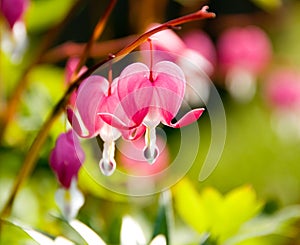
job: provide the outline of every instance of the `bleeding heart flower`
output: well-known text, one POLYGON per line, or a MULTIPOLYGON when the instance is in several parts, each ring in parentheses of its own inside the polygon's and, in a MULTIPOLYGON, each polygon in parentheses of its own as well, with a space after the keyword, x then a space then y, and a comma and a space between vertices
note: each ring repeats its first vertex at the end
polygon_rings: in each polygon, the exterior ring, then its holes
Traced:
POLYGON ((27 0, 1 0, 0 3, 0 11, 3 15, 7 21, 11 29, 12 29, 16 22, 20 20, 22 18, 23 14, 27 8, 28 6, 29 1, 27 0))
MULTIPOLYGON (((151 43, 145 43, 141 45, 141 50, 155 50, 159 52, 152 52, 154 63, 164 60, 172 61, 181 67, 186 77, 187 83, 185 98, 190 104, 199 105, 199 103, 208 101, 210 86, 208 76, 212 75, 216 58, 216 53, 213 44, 208 35, 201 31, 193 31, 186 34, 182 40, 173 30, 164 30, 151 36, 151 43)), ((158 24, 154 24, 149 27, 150 30, 158 24)))
POLYGON ((190 51, 186 51, 187 53, 187 58, 197 65, 199 67, 203 69, 203 71, 210 75, 212 74, 214 67, 216 63, 216 51, 213 43, 208 35, 204 32, 200 30, 193 30, 189 32, 188 32, 183 35, 182 39, 186 46, 190 51))
POLYGON ((119 104, 119 100, 116 91, 117 80, 113 80, 111 86, 105 77, 94 75, 86 79, 81 85, 78 90, 76 99, 75 112, 71 107, 67 108, 68 119, 74 129, 80 137, 87 138, 92 138, 99 135, 104 142, 102 158, 99 163, 102 173, 108 176, 113 173, 116 167, 116 163, 114 157, 115 142, 121 135, 121 131, 105 123, 98 115, 99 112, 112 113, 119 104), (75 115, 77 109, 79 116, 75 115))
POLYGON ((294 70, 286 68, 284 69, 278 70, 272 73, 268 78, 266 90, 267 99, 268 99, 271 105, 277 109, 290 110, 294 111, 300 109, 300 74, 294 70))
POLYGON ((296 70, 289 67, 288 67, 273 71, 268 77, 265 90, 265 97, 268 103, 272 109, 271 119, 272 125, 275 130, 280 137, 285 140, 295 140, 299 141, 300 137, 300 123, 299 125, 300 117, 300 73, 296 70))
POLYGON ((248 26, 246 27, 234 27, 227 30, 220 36, 217 46, 218 50, 220 70, 226 77, 226 85, 232 96, 241 101, 249 101, 254 95, 256 91, 256 76, 263 71, 270 62, 272 54, 272 50, 270 40, 264 31, 258 27, 254 26, 248 26))
POLYGON ((75 133, 71 129, 66 133, 62 133, 58 138, 56 142, 55 148, 51 151, 49 162, 50 160, 50 165, 54 172, 56 173, 58 180, 63 187, 67 189, 70 188, 71 182, 73 178, 77 179, 78 172, 85 158, 85 156, 78 139, 75 133))
POLYGON ((200 117, 204 110, 203 108, 193 110, 189 112, 178 121, 176 123, 172 123, 182 103, 186 85, 186 82, 182 70, 174 63, 167 61, 163 61, 154 65, 154 67, 149 69, 144 63, 134 63, 126 67, 120 74, 117 90, 120 101, 120 106, 116 107, 116 110, 109 113, 101 111, 99 114, 103 120, 114 127, 122 129, 134 129, 143 125, 146 127, 144 155, 149 163, 153 163, 158 155, 158 149, 156 145, 156 137, 155 128, 161 122, 166 125, 175 128, 179 128, 187 125, 195 121, 200 117))
POLYGON ((246 27, 234 27, 227 30, 221 35, 218 41, 219 62, 222 70, 226 72, 236 67, 240 67, 249 71, 254 74, 257 74, 262 71, 271 60, 272 51, 270 42, 268 37, 264 31, 258 27, 254 26, 248 26, 246 27))

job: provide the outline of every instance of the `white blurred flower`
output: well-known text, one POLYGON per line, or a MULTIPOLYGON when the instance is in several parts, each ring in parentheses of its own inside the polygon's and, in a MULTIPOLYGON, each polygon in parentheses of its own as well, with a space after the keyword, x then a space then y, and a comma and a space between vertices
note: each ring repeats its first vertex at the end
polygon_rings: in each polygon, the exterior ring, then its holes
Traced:
POLYGON ((66 220, 70 220, 74 219, 77 215, 80 208, 83 206, 84 202, 84 197, 83 195, 77 187, 77 182, 75 178, 73 178, 69 189, 61 188, 58 189, 55 195, 55 200, 61 211, 63 215, 66 220))

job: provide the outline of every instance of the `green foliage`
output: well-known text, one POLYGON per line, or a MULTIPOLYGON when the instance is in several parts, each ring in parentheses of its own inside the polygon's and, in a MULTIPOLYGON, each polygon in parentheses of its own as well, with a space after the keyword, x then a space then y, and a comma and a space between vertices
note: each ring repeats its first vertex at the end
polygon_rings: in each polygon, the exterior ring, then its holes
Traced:
MULTIPOLYGON (((210 144, 210 133, 211 127, 208 114, 204 114, 199 121, 201 141, 195 163, 187 177, 177 183, 171 190, 172 197, 162 198, 157 206, 156 197, 135 199, 109 190, 100 184, 99 179, 106 180, 101 174, 98 166, 100 151, 99 147, 90 147, 88 140, 82 142, 86 155, 86 160, 79 174, 79 186, 87 200, 77 219, 69 222, 50 214, 58 212, 54 199, 55 191, 58 187, 54 175, 47 164, 49 153, 58 135, 68 127, 66 117, 62 116, 52 127, 49 138, 41 152, 37 167, 17 196, 9 220, 1 220, 0 244, 53 244, 59 241, 65 244, 93 244, 118 243, 120 239, 120 231, 124 214, 133 213, 142 220, 141 224, 148 242, 162 234, 168 244, 176 243, 172 236, 184 234, 188 239, 182 239, 184 245, 277 245, 298 243, 295 238, 299 232, 299 225, 294 225, 300 218, 299 200, 300 196, 300 158, 299 151, 300 141, 295 139, 285 141, 279 138, 272 127, 272 108, 266 109, 263 91, 263 84, 258 84, 257 96, 249 103, 239 104, 222 91, 227 123, 227 139, 223 155, 216 169, 205 182, 196 183, 207 150, 210 144)), ((36 64, 26 76, 28 83, 18 104, 17 113, 8 126, 3 142, 0 146, 0 210, 2 209, 27 152, 37 132, 67 87, 64 83, 64 70, 61 66, 66 60, 66 56, 64 62, 57 64, 36 64)), ((6 103, 31 62, 35 60, 35 56, 41 44, 41 36, 61 21, 69 12, 76 0, 31 0, 29 8, 25 16, 25 22, 29 39, 29 48, 19 63, 14 63, 6 52, 0 52, 0 107, 6 103)), ((270 35, 274 46, 274 60, 272 65, 277 66, 281 63, 292 64, 297 68, 300 64, 299 47, 300 3, 291 0, 282 12, 283 0, 252 0, 256 5, 270 13, 262 23, 270 35), (275 19, 284 20, 275 23, 275 19)), ((168 136, 168 144, 173 159, 180 148, 180 131, 164 129, 168 136)), ((184 6, 192 6, 205 1, 177 0, 184 6)), ((118 15, 113 21, 125 28, 124 16, 118 15)), ((109 37, 119 33, 112 24, 109 28, 109 37)), ((93 21, 99 10, 95 8, 89 12, 93 21)), ((212 27, 211 33, 219 34, 219 28, 212 27)), ((99 6, 104 9, 106 2, 98 1, 99 6)), ((244 18, 251 22, 252 14, 244 18)), ((122 187, 126 185, 123 180, 118 182, 122 187)), ((1 28, 0 39, 4 35, 1 28)), ((74 32, 82 31, 75 27, 74 32)), ((260 22, 259 18, 252 23, 260 22)), ((188 149, 184 154, 189 155, 188 149)))
POLYGON ((181 218, 189 225, 201 234, 208 233, 208 238, 201 244, 224 244, 228 245, 243 244, 261 244, 256 242, 262 239, 261 237, 274 234, 284 234, 287 230, 287 224, 291 224, 293 220, 299 219, 300 215, 300 206, 295 206, 287 207, 271 215, 264 215, 260 214, 262 210, 262 202, 258 200, 254 191, 250 186, 242 186, 231 191, 225 195, 221 195, 217 190, 210 188, 206 188, 199 193, 188 179, 184 179, 175 186, 173 190, 174 195, 175 209, 181 218))
POLYGON ((152 239, 161 234, 165 236, 167 244, 170 244, 170 238, 171 218, 172 206, 170 198, 170 194, 167 190, 161 194, 159 208, 156 220, 154 225, 154 229, 152 237, 152 239))
POLYGON ((30 6, 26 14, 26 25, 29 31, 34 31, 32 32, 41 31, 47 29, 51 27, 60 21, 67 13, 73 3, 75 3, 75 0, 36 0, 30 2, 30 6))
POLYGON ((262 8, 268 11, 273 11, 271 10, 277 9, 282 5, 282 1, 280 0, 252 0, 253 2, 262 8))
POLYGON ((257 201, 254 190, 248 186, 244 186, 234 190, 223 196, 216 190, 211 188, 206 189, 199 193, 196 190, 191 183, 186 179, 177 184, 174 189, 175 206, 178 213, 185 221, 200 233, 209 232, 213 238, 217 239, 222 242, 236 233, 242 224, 253 217, 258 214, 262 206, 261 202, 257 201))

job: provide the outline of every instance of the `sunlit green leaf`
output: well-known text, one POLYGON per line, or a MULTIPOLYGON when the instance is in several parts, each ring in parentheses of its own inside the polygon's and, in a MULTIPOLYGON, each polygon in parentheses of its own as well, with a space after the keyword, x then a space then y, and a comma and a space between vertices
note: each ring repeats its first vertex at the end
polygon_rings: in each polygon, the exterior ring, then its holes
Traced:
POLYGON ((244 224, 236 236, 232 237, 224 242, 224 245, 233 245, 246 240, 258 237, 270 235, 276 233, 282 233, 287 227, 283 226, 292 221, 300 218, 300 206, 299 205, 295 206, 292 206, 284 208, 273 215, 269 216, 260 216, 244 224))
POLYGON ((47 88, 47 90, 53 101, 54 102, 56 102, 63 94, 66 89, 64 85, 64 71, 63 69, 53 65, 40 65, 33 68, 28 77, 29 81, 30 80, 31 84, 40 84, 47 88))
POLYGON ((234 234, 244 222, 246 222, 257 214, 262 206, 262 203, 257 201, 255 191, 249 186, 243 186, 229 192, 224 198, 222 205, 219 206, 218 215, 218 221, 212 225, 212 233, 217 236, 221 240, 234 234))
POLYGON ((74 244, 74 243, 67 239, 63 237, 59 237, 54 239, 53 236, 51 236, 27 226, 19 223, 21 222, 13 221, 6 221, 9 223, 19 228, 29 235, 29 236, 39 244, 46 245, 62 245, 62 244, 66 245, 70 245, 74 244))
POLYGON ((175 185, 173 189, 174 197, 174 204, 177 211, 184 221, 191 226, 196 230, 201 233, 207 230, 209 226, 209 218, 205 206, 201 197, 197 192, 192 183, 185 178, 175 185))
POLYGON ((181 217, 191 226, 199 232, 210 232, 213 238, 222 241, 236 233, 242 224, 254 217, 260 211, 262 204, 261 202, 257 201, 256 195, 253 189, 248 186, 243 186, 232 191, 223 197, 219 192, 211 188, 207 188, 200 193, 198 193, 192 183, 185 179, 176 185, 174 189, 175 207, 181 217))
POLYGON ((40 1, 34 0, 36 1, 31 1, 30 4, 29 8, 26 14, 26 25, 29 31, 38 31, 49 28, 50 27, 54 25, 62 19, 66 14, 70 7, 75 1, 76 0, 44 0, 40 1))
POLYGON ((266 10, 270 11, 275 9, 281 6, 282 5, 282 1, 280 0, 251 0, 260 7, 266 10))

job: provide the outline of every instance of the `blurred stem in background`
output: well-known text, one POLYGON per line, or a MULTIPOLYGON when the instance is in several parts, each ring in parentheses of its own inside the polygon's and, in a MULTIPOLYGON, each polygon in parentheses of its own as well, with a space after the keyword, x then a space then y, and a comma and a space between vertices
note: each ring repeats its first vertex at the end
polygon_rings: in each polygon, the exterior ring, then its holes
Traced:
POLYGON ((64 19, 47 33, 41 42, 40 46, 37 49, 35 56, 31 62, 28 66, 24 71, 19 80, 8 101, 6 106, 3 111, 3 115, 0 122, 0 142, 1 142, 5 134, 7 126, 13 119, 16 112, 23 92, 27 87, 29 82, 27 78, 30 71, 38 64, 39 64, 44 54, 57 37, 67 23, 72 19, 74 15, 81 6, 86 1, 82 0, 77 0, 74 4, 64 19))

